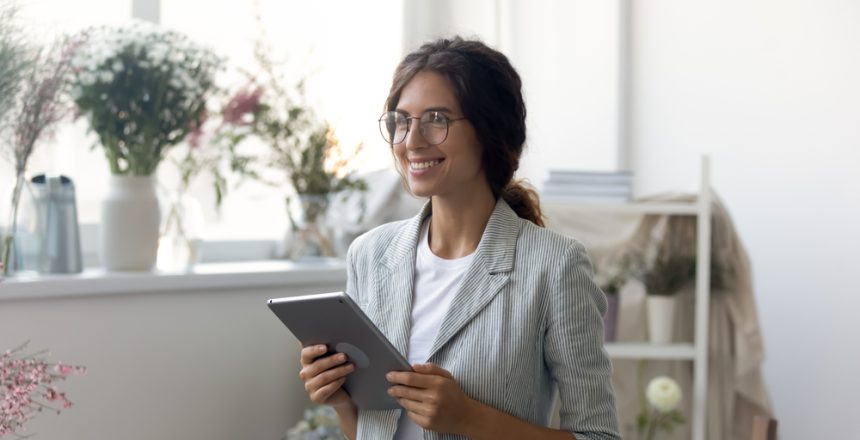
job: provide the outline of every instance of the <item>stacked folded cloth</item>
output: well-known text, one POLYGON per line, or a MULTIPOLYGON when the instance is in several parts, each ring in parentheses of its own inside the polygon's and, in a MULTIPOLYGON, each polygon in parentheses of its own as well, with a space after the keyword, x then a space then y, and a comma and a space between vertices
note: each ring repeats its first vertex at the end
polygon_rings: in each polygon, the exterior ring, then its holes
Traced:
POLYGON ((614 171, 610 172, 549 169, 542 185, 541 198, 547 201, 587 203, 602 203, 606 202, 617 203, 626 203, 632 200, 632 172, 626 171, 614 171))

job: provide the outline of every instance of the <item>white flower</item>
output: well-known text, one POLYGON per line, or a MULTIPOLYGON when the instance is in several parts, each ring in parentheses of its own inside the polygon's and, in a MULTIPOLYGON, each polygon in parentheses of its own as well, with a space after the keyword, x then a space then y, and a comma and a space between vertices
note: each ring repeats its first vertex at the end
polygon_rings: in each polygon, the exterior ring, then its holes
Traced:
POLYGON ((669 377, 659 376, 651 380, 647 386, 646 391, 646 397, 650 404, 659 411, 664 413, 669 412, 675 409, 680 401, 682 396, 682 392, 678 383, 669 377))
POLYGON ((96 77, 93 73, 85 72, 80 75, 80 84, 86 87, 92 86, 96 81, 96 77))

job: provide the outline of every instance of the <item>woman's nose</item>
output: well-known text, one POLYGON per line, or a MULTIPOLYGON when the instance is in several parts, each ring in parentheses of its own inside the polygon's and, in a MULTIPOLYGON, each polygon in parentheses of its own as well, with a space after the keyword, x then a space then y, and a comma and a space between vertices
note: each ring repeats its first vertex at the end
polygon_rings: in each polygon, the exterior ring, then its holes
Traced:
POLYGON ((405 141, 407 149, 413 149, 424 148, 428 146, 426 140, 422 134, 420 128, 420 121, 416 119, 409 120, 410 127, 406 135, 405 141))

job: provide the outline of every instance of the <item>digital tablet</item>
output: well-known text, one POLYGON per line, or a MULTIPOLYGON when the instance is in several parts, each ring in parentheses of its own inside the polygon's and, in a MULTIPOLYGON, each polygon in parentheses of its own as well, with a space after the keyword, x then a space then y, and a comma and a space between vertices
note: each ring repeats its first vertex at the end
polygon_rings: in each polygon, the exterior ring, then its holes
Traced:
POLYGON ((385 378, 386 373, 393 370, 402 371, 412 371, 410 364, 386 338, 352 299, 343 292, 328 293, 281 298, 268 300, 269 307, 304 346, 319 344, 327 345, 330 354, 337 352, 345 353, 356 368, 348 375, 343 387, 358 407, 364 409, 400 409, 400 405, 386 392, 391 385, 385 378))

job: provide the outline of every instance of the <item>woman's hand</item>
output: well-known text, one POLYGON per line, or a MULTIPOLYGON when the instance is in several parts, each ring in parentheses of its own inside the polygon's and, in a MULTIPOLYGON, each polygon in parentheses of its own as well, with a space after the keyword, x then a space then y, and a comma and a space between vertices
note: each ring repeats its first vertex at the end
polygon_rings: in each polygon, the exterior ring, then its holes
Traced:
POLYGON ((347 375, 354 370, 354 364, 346 363, 347 359, 346 354, 338 353, 321 358, 327 351, 326 345, 311 345, 303 348, 301 352, 301 362, 302 368, 299 374, 300 378, 304 381, 305 389, 309 396, 311 401, 318 404, 324 404, 336 407, 353 404, 350 397, 342 387, 347 375))
POLYGON ((407 412, 408 417, 415 423, 423 428, 439 432, 460 434, 467 431, 467 424, 470 419, 470 415, 474 408, 475 401, 465 395, 451 373, 434 364, 414 364, 412 372, 402 372, 392 371, 385 377, 394 385, 389 388, 389 392, 407 412))

